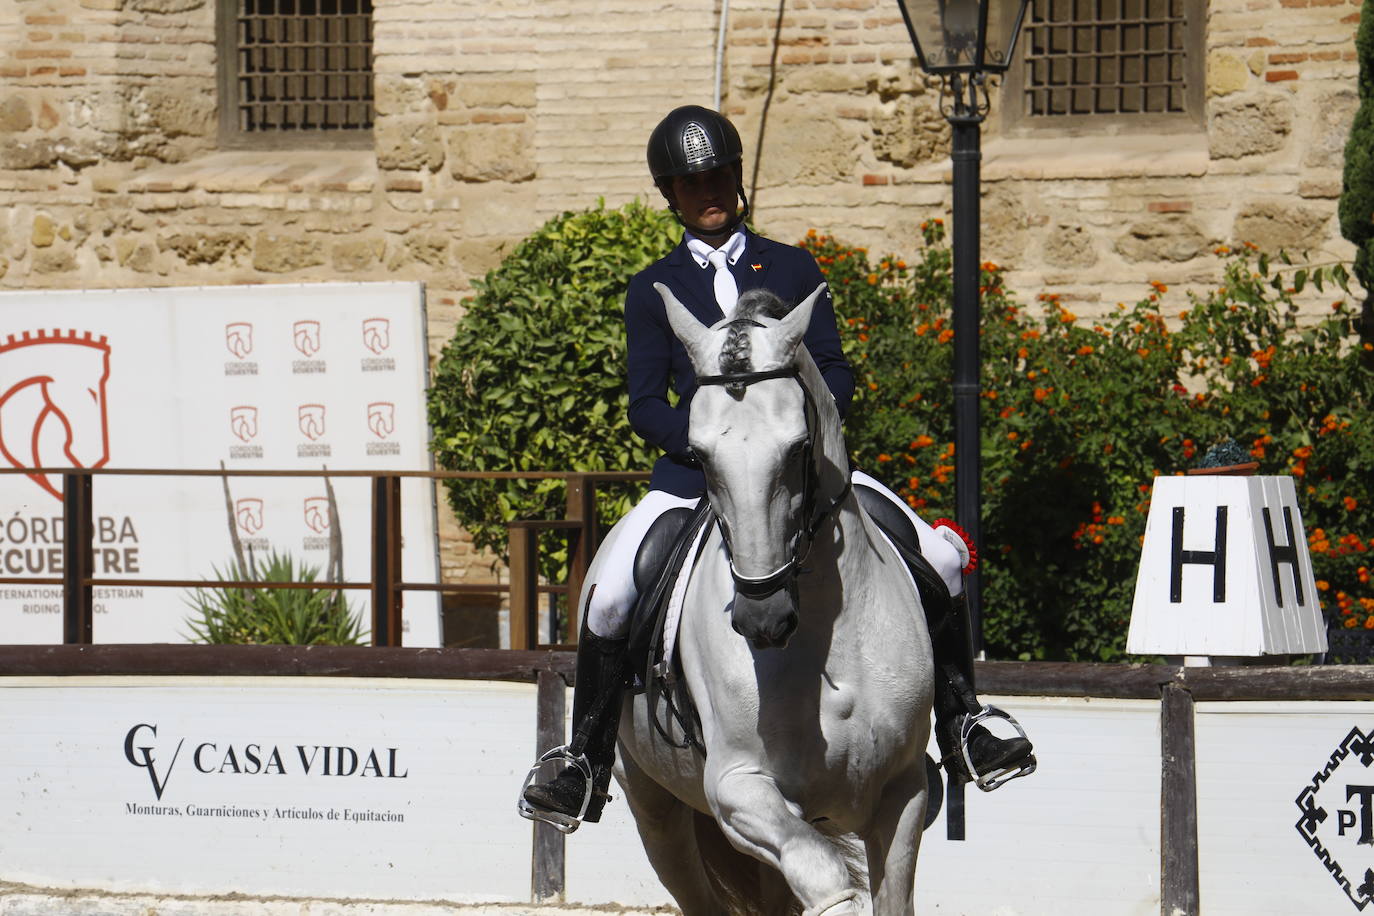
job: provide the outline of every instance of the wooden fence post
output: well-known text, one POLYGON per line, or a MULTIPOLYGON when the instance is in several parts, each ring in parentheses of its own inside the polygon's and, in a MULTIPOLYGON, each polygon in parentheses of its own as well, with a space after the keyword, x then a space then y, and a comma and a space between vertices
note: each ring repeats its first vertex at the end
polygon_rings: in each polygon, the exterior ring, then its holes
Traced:
POLYGON ((377 646, 402 646, 401 555, 401 478, 397 476, 378 476, 373 478, 372 508, 373 514, 372 541, 372 645, 377 646))
POLYGON ((538 643, 537 540, 537 531, 535 527, 514 522, 508 525, 508 543, 510 580, 509 593, 510 649, 535 649, 538 643))
MULTIPOLYGON (((534 902, 562 901, 565 890, 565 835, 550 824, 535 820, 533 824, 532 889, 534 902)), ((557 672, 545 669, 537 673, 537 686, 536 744, 539 754, 564 743, 564 723, 566 711, 566 683, 557 672)))
MULTIPOLYGON (((565 519, 581 523, 580 527, 569 532, 569 557, 566 604, 568 632, 566 642, 576 642, 580 631, 579 608, 580 593, 598 541, 595 483, 587 474, 575 474, 568 477, 565 519)), ((549 642, 558 642, 551 633, 549 642)))
POLYGON ((1200 909, 1197 821, 1197 797, 1194 710, 1195 706, 1192 694, 1178 683, 1169 683, 1163 686, 1161 708, 1161 795, 1162 809, 1161 832, 1161 915, 1166 916, 1198 916, 1200 909))
POLYGON ((63 474, 64 524, 63 538, 64 550, 64 565, 63 569, 64 629, 63 641, 67 644, 91 644, 93 640, 93 589, 88 581, 93 574, 93 541, 92 476, 87 474, 63 474))

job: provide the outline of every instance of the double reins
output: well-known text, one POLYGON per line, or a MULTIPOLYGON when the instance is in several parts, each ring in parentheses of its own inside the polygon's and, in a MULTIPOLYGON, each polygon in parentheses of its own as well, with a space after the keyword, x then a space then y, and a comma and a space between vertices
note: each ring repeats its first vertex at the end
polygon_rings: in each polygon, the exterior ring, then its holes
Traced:
POLYGON ((797 534, 793 539, 791 558, 780 568, 762 577, 743 576, 735 568, 728 525, 717 514, 726 548, 732 577, 739 593, 752 598, 763 598, 775 592, 794 578, 808 555, 817 533, 853 489, 848 474, 841 492, 823 508, 817 505, 819 481, 815 451, 817 409, 811 392, 803 381, 798 366, 789 366, 770 370, 730 373, 697 377, 697 384, 701 386, 722 386, 732 395, 741 396, 747 387, 761 381, 790 378, 797 382, 803 394, 805 410, 806 436, 804 443, 805 463, 801 506, 797 534))

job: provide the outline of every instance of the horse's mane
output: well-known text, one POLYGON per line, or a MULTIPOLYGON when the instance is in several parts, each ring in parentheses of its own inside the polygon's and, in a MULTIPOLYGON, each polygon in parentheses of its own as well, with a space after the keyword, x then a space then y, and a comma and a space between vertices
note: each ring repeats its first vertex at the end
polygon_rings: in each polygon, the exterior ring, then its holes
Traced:
POLYGON ((760 317, 780 319, 790 312, 792 306, 768 289, 757 288, 745 291, 738 299, 734 315, 728 326, 728 333, 720 354, 720 371, 725 374, 746 372, 751 369, 752 354, 748 328, 758 325, 756 319, 760 317))

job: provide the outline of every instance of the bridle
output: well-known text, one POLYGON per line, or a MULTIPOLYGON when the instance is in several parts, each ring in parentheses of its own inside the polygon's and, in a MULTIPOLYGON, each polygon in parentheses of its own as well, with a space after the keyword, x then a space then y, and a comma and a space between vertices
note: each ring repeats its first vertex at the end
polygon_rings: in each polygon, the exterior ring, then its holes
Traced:
POLYGON ((762 577, 742 576, 735 568, 729 528, 724 519, 717 515, 726 548, 730 571, 738 593, 753 598, 762 598, 772 594, 792 580, 805 560, 819 530, 849 494, 852 485, 847 474, 845 485, 835 498, 823 507, 817 504, 819 481, 815 451, 815 431, 818 413, 812 394, 801 379, 800 371, 795 365, 771 370, 731 373, 697 377, 697 384, 701 386, 723 386, 732 395, 741 396, 748 386, 761 381, 784 378, 794 379, 803 393, 807 434, 803 446, 805 458, 802 498, 789 560, 776 570, 762 577))

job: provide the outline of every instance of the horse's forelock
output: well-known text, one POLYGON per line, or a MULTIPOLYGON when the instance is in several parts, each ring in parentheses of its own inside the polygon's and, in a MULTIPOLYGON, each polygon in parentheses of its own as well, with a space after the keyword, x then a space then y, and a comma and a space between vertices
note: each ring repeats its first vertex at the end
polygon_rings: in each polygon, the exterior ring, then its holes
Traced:
POLYGON ((727 327, 728 332, 720 353, 720 371, 725 374, 747 372, 753 368, 750 329, 759 326, 758 318, 781 319, 791 310, 791 306, 771 291, 764 289, 752 289, 740 294, 734 314, 727 327))

